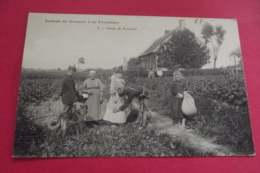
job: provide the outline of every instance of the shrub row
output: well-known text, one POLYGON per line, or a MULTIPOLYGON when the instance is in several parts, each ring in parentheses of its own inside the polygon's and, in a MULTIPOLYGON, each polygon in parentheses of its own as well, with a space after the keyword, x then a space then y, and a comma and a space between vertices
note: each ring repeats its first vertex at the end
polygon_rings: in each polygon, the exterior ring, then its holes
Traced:
MULTIPOLYGON (((199 76, 216 75, 227 75, 231 73, 231 70, 229 70, 222 68, 219 68, 215 69, 189 69, 181 70, 181 72, 184 76, 188 77, 189 76, 199 76)), ((147 78, 148 76, 148 71, 125 71, 123 75, 124 75, 125 78, 129 78, 142 77, 147 78)), ((163 76, 166 77, 172 76, 173 72, 174 71, 163 71, 163 76)), ((238 72, 239 74, 243 73, 240 69, 238 72)), ((158 77, 157 73, 155 71, 155 77, 158 77)))
MULTIPOLYGON (((215 76, 191 76, 186 78, 186 82, 188 87, 187 90, 192 91, 194 95, 206 97, 221 101, 234 106, 238 106, 242 107, 247 108, 247 98, 245 85, 243 75, 236 76, 230 75, 221 75, 215 76)), ((151 79, 145 78, 140 78, 140 77, 130 82, 132 82, 147 87, 148 89, 160 91, 161 89, 164 93, 167 90, 169 85, 172 80, 172 77, 156 78, 151 79)))
MULTIPOLYGON (((66 71, 62 70, 23 70, 21 73, 21 78, 24 79, 59 79, 63 78, 66 74, 66 71)), ((110 78, 112 74, 112 70, 95 69, 97 70, 95 70, 97 73, 97 77, 101 79, 106 79, 110 78)), ((84 80, 89 77, 89 71, 92 69, 88 69, 85 71, 77 71, 74 78, 80 80, 84 80)))

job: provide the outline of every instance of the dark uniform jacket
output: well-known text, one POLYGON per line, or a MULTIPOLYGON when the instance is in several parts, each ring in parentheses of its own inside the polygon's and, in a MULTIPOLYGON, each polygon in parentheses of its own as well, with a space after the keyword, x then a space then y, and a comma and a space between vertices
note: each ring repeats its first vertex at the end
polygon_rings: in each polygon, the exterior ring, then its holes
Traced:
POLYGON ((75 85, 74 80, 72 76, 66 75, 62 80, 62 91, 61 95, 62 97, 62 103, 65 104, 72 104, 76 102, 77 102, 77 96, 78 94, 75 88, 75 85))
POLYGON ((123 93, 119 95, 121 97, 126 96, 127 98, 124 103, 120 108, 119 106, 119 110, 122 111, 129 106, 134 98, 137 97, 138 97, 140 101, 140 99, 144 99, 147 98, 148 100, 149 92, 149 91, 143 87, 139 85, 133 84, 129 84, 129 85, 125 87, 123 93))

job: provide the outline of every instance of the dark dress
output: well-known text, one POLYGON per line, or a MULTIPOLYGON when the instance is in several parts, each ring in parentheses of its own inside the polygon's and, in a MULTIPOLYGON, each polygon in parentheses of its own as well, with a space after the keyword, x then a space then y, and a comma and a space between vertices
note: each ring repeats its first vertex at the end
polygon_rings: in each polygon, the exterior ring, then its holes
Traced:
POLYGON ((183 113, 182 112, 181 107, 183 100, 183 98, 178 98, 175 96, 179 93, 183 94, 183 93, 187 87, 186 86, 185 81, 174 81, 172 82, 171 82, 170 86, 170 90, 173 96, 172 114, 172 118, 175 119, 183 119, 184 117, 183 113))

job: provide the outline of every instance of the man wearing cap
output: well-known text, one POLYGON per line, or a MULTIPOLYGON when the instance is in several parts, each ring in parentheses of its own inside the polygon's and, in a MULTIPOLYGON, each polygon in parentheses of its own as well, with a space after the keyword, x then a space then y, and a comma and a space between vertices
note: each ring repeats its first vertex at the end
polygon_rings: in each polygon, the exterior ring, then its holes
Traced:
POLYGON ((75 88, 75 85, 73 77, 76 71, 76 68, 72 66, 69 66, 67 72, 66 76, 62 79, 62 93, 61 91, 62 102, 64 105, 63 111, 68 112, 68 113, 72 111, 73 105, 76 101, 77 103, 77 97, 78 93, 75 88))
POLYGON ((141 129, 145 127, 147 118, 147 114, 144 113, 145 109, 150 113, 149 106, 149 91, 143 87, 139 85, 133 84, 129 84, 128 86, 124 87, 119 87, 118 86, 117 91, 120 97, 126 96, 126 99, 123 105, 118 108, 116 108, 112 111, 115 113, 120 111, 124 111, 124 109, 128 107, 131 103, 134 98, 137 97, 139 100, 140 104, 140 108, 137 123, 140 119, 140 125, 139 129, 141 129))

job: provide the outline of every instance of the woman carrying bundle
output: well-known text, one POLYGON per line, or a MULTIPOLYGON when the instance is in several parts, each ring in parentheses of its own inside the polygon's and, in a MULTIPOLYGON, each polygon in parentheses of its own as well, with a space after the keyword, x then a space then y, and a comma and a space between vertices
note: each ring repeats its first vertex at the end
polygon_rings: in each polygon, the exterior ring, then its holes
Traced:
POLYGON ((183 128, 185 128, 185 120, 186 120, 182 111, 182 108, 181 108, 183 100, 183 92, 187 89, 187 85, 186 84, 183 76, 179 71, 175 71, 173 74, 173 80, 170 85, 170 90, 173 96, 172 114, 172 118, 175 120, 177 120, 177 124, 175 126, 183 128))

